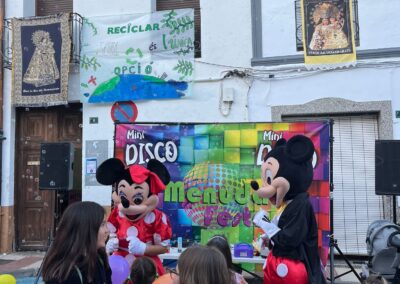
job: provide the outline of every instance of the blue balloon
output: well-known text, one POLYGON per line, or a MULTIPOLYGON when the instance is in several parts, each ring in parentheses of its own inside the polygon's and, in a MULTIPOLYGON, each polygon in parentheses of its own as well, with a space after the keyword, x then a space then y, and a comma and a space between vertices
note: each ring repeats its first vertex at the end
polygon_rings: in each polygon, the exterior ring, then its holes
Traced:
POLYGON ((130 273, 130 269, 129 265, 127 261, 124 257, 117 255, 112 255, 110 256, 109 257, 109 264, 111 268, 112 272, 112 283, 115 284, 122 284, 128 277, 130 273))

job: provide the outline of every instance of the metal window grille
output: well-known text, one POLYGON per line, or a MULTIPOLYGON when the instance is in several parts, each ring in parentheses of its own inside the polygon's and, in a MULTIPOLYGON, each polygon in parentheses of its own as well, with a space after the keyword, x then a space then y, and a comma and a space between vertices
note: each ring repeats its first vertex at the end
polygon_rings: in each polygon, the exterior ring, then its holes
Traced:
MULTIPOLYGON (((69 21, 70 29, 71 46, 70 59, 70 64, 75 64, 79 65, 80 60, 81 38, 81 33, 83 22, 83 18, 79 14, 75 13, 70 13, 69 21)), ((3 60, 3 68, 11 70, 12 68, 12 28, 11 19, 5 19, 3 25, 3 50, 2 54, 3 60)))
POLYGON ((68 13, 73 12, 73 0, 36 0, 36 16, 44 16, 51 15, 63 12, 68 13))
POLYGON ((384 217, 384 201, 382 197, 375 194, 375 142, 378 137, 378 115, 370 113, 356 113, 354 114, 332 114, 309 116, 286 115, 282 117, 282 121, 310 121, 332 119, 334 120, 333 131, 333 178, 334 188, 332 197, 333 199, 333 207, 331 214, 333 213, 334 225, 334 234, 339 243, 344 254, 351 255, 367 255, 365 237, 369 224, 384 217))
POLYGON ((3 32, 2 30, 3 35, 3 39, 2 45, 3 49, 2 52, 3 68, 5 68, 11 70, 12 62, 12 51, 11 42, 12 36, 11 19, 4 19, 3 24, 3 32))
POLYGON ((70 13, 69 24, 70 22, 70 31, 71 45, 70 62, 71 64, 75 64, 79 66, 80 60, 80 54, 82 40, 81 39, 82 32, 81 34, 83 24, 83 20, 82 16, 77 13, 70 13))
MULTIPOLYGON (((296 47, 297 51, 304 51, 302 39, 303 33, 302 25, 301 10, 301 5, 300 0, 296 0, 295 3, 295 7, 296 29, 296 47)), ((356 46, 360 46, 359 28, 358 13, 358 0, 354 0, 352 1, 353 9, 352 7, 353 16, 354 36, 355 44, 356 46)))

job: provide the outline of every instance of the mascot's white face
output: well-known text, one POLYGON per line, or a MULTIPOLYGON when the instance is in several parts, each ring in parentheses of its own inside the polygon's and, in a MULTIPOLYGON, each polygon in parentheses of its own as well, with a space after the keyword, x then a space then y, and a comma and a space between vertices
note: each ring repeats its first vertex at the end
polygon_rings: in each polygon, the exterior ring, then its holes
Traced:
POLYGON ((278 160, 273 157, 269 157, 261 166, 261 174, 263 185, 257 192, 258 195, 263 198, 268 198, 272 204, 279 208, 282 204, 284 198, 288 191, 290 187, 289 182, 285 178, 281 177, 277 177, 278 170, 280 165, 278 160))
POLYGON ((148 213, 154 210, 157 205, 159 200, 157 195, 149 195, 150 191, 148 182, 144 182, 140 184, 132 183, 131 185, 127 180, 122 180, 117 184, 117 189, 118 195, 120 202, 118 206, 119 211, 125 215, 128 219, 132 221, 136 221, 144 217, 148 213))
POLYGON ((116 158, 110 158, 102 163, 98 168, 96 174, 96 178, 98 182, 104 185, 116 185, 116 190, 112 193, 112 197, 115 206, 117 206, 121 216, 125 216, 131 221, 137 221, 145 216, 156 208, 159 200, 157 194, 163 191, 170 180, 170 176, 166 167, 160 162, 154 159, 150 159, 146 168, 140 165, 132 165, 128 167, 120 160, 116 158))
POLYGON ((276 143, 274 148, 264 155, 263 159, 264 161, 261 167, 262 186, 260 188, 256 181, 251 182, 252 188, 257 191, 257 195, 262 198, 267 198, 278 208, 282 205, 284 201, 292 199, 299 194, 307 191, 312 181, 313 175, 313 170, 311 160, 314 153, 314 146, 311 140, 305 136, 301 135, 296 135, 287 141, 284 139, 279 139, 276 143))

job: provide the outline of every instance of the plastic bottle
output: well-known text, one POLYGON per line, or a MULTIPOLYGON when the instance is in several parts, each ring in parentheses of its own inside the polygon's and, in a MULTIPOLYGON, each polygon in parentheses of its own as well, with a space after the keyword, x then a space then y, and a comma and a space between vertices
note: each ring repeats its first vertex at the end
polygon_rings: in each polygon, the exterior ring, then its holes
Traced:
POLYGON ((179 253, 182 252, 182 237, 178 237, 177 239, 178 251, 179 253))

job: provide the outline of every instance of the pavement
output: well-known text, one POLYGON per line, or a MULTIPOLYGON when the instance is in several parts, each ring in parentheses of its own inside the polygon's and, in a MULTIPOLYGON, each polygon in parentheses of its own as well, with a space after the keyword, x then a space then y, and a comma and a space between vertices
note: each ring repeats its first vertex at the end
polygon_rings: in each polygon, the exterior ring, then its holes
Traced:
POLYGON ((0 274, 9 274, 13 275, 16 279, 30 277, 35 277, 40 268, 43 259, 45 255, 45 252, 39 251, 26 251, 22 252, 15 252, 7 254, 0 254, 0 274))
MULTIPOLYGON (((34 283, 37 274, 40 268, 43 259, 45 255, 45 252, 39 251, 26 251, 22 252, 16 252, 0 255, 0 274, 12 274, 17 280, 17 284, 34 283)), ((359 283, 354 273, 352 272, 345 274, 339 278, 335 279, 334 283, 341 284, 352 284, 359 283)), ((335 275, 339 275, 349 271, 350 270, 346 263, 342 260, 335 260, 334 270, 335 268, 335 275)), ((350 261, 357 272, 360 273, 362 261, 350 261)), ((262 283, 262 281, 248 280, 249 284, 262 283)), ((329 263, 326 270, 329 276, 329 263)), ((249 274, 244 276, 249 279, 249 274)), ((332 283, 329 280, 328 283, 332 283)))

